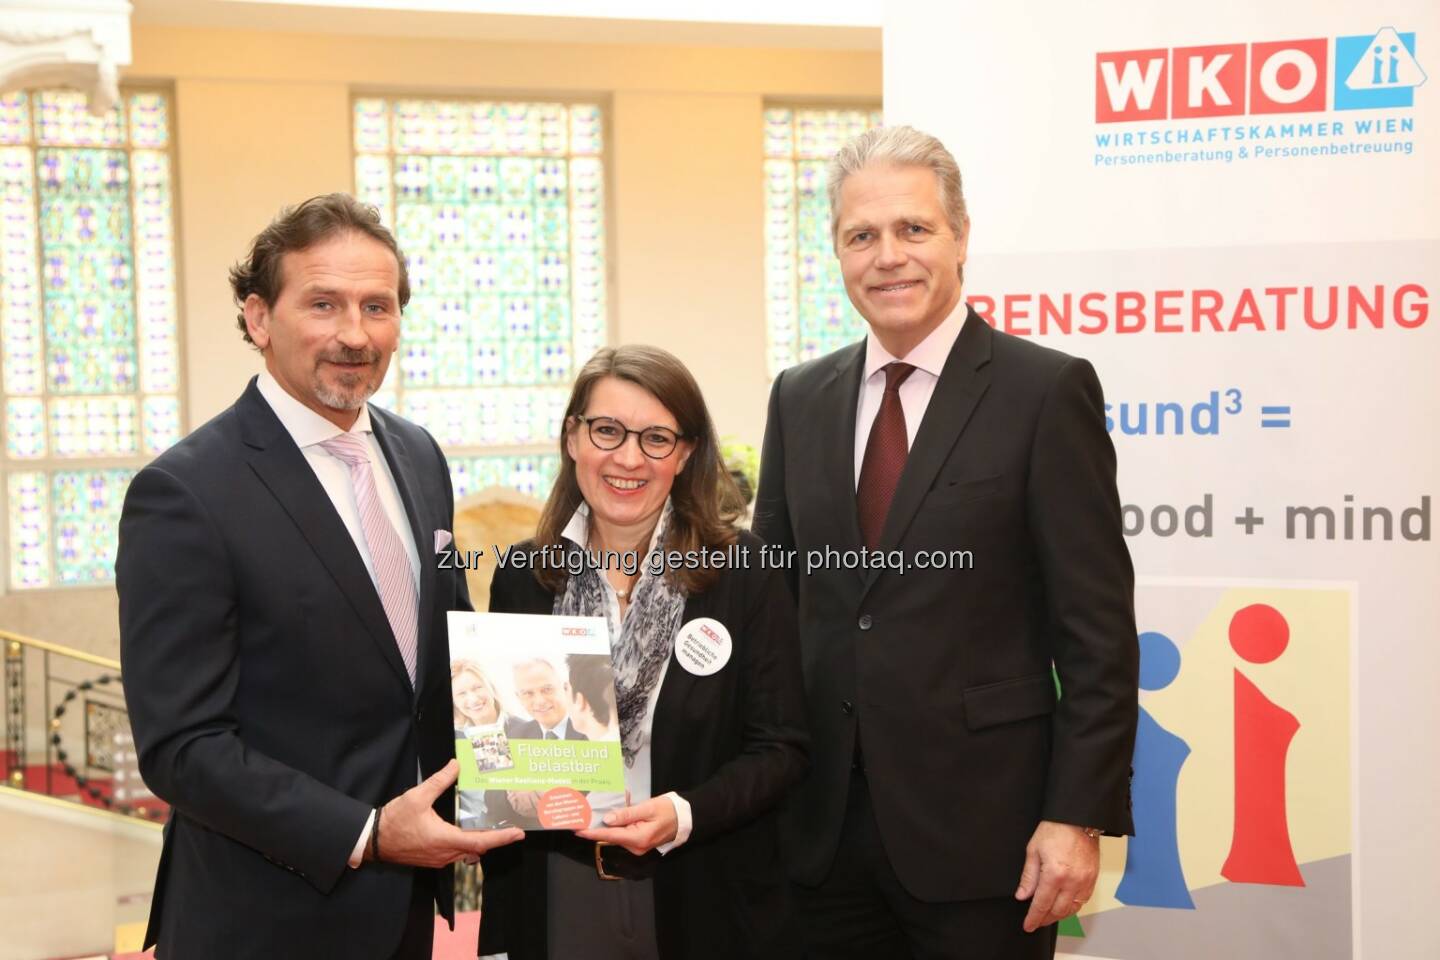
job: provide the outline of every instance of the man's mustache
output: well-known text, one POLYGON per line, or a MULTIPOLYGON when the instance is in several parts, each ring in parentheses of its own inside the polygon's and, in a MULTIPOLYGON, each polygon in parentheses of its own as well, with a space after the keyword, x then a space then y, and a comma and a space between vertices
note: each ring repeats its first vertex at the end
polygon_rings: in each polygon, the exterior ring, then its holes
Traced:
POLYGON ((350 364, 373 364, 378 363, 380 356, 379 351, 374 349, 341 349, 341 350, 321 355, 320 360, 328 362, 350 364))

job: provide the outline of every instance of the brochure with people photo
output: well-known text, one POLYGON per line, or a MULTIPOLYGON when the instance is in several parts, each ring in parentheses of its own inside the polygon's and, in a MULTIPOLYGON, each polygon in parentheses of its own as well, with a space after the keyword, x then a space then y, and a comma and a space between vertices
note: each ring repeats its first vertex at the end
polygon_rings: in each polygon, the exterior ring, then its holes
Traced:
POLYGON ((517 826, 529 830, 555 829, 574 830, 599 825, 603 813, 624 804, 625 782, 607 625, 603 618, 515 614, 452 612, 448 614, 455 749, 460 768, 458 824, 468 830, 517 826))

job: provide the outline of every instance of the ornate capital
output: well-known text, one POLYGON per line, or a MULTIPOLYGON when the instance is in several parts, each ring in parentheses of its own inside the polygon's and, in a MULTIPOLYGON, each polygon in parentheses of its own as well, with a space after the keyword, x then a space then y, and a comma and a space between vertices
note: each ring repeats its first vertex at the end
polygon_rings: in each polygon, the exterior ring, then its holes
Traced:
POLYGON ((118 68, 131 62, 129 18, 132 9, 129 0, 0 0, 0 91, 33 86, 61 86, 77 88, 87 94, 91 113, 98 115, 111 108, 118 98, 118 68))

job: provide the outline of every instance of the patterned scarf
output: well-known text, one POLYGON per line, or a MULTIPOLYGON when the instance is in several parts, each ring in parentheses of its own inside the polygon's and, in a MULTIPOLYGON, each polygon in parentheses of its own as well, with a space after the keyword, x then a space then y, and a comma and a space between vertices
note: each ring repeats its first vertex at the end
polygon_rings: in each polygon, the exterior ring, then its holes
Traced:
MULTIPOLYGON (((635 755, 642 745, 642 720, 662 669, 672 654, 674 640, 682 623, 686 595, 665 576, 653 576, 643 560, 640 575, 632 593, 630 607, 622 621, 613 620, 602 582, 603 571, 587 562, 582 573, 569 578, 565 592, 555 599, 553 614, 571 616, 605 616, 608 624, 623 756, 627 766, 633 766, 635 755)), ((665 533, 673 510, 667 499, 652 540, 652 551, 663 549, 665 533)), ((581 545, 570 543, 570 552, 581 551, 581 545)))

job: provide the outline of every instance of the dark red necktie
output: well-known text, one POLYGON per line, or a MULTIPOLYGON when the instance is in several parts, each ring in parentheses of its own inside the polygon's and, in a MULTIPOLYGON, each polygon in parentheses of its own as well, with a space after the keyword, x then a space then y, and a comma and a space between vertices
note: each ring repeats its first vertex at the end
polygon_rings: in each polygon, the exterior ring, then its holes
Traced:
POLYGON ((880 407, 870 431, 863 459, 857 490, 857 500, 860 528, 865 545, 874 550, 878 545, 891 503, 908 455, 907 429, 899 391, 900 386, 916 368, 906 363, 892 362, 884 367, 886 382, 880 407))

